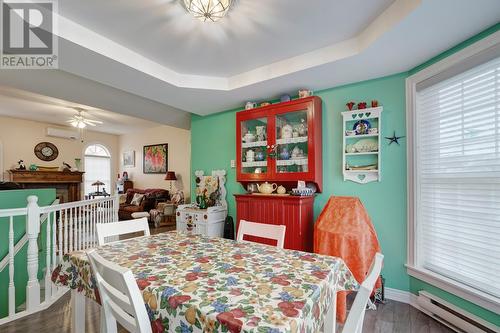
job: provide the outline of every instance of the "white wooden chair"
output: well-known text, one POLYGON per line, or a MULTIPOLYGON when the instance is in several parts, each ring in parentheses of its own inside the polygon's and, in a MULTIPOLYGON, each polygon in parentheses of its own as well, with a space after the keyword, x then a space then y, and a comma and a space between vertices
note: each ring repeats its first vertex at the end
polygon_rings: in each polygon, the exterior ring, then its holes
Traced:
POLYGON ((343 328, 342 333, 362 333, 363 323, 367 304, 376 282, 380 274, 384 256, 380 253, 376 253, 375 257, 365 281, 361 285, 358 291, 343 328))
POLYGON ((237 236, 237 241, 242 241, 244 236, 244 235, 260 237, 275 240, 277 241, 277 248, 284 248, 284 242, 286 227, 285 225, 275 225, 259 223, 252 222, 244 220, 240 220, 237 236))
POLYGON ((105 239, 108 237, 118 236, 131 233, 139 232, 143 231, 145 236, 149 236, 150 232, 147 218, 143 218, 109 223, 100 223, 96 224, 96 229, 98 241, 98 245, 101 246, 105 244, 111 241, 106 242, 105 239))
POLYGON ((117 333, 117 322, 119 323, 130 332, 145 333, 152 333, 151 325, 142 296, 135 279, 131 271, 101 257, 95 249, 87 252, 94 276, 96 280, 101 299, 101 333, 117 333))

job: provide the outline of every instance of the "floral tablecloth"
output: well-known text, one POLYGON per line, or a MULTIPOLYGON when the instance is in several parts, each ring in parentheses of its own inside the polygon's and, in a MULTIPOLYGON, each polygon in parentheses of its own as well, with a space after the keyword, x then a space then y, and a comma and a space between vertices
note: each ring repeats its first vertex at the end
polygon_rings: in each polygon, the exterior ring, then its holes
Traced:
MULTIPOLYGON (((266 245, 171 232, 148 237, 142 237, 109 244, 98 249, 99 254, 107 259, 132 270, 142 293, 154 332, 174 332, 178 333, 207 332, 317 332, 330 305, 335 290, 357 290, 358 284, 343 261, 339 258, 281 249, 266 245)), ((77 251, 63 257, 63 262, 53 271, 52 281, 58 285, 77 289, 88 297, 99 301, 99 296, 86 254, 77 251)))

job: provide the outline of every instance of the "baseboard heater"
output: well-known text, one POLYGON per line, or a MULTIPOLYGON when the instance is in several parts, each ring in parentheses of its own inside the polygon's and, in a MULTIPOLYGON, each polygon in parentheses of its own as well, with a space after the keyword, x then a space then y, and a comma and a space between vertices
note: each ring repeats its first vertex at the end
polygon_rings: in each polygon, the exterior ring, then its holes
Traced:
POLYGON ((417 298, 417 303, 421 311, 457 332, 464 333, 500 333, 500 327, 493 325, 478 317, 445 301, 434 295, 425 291, 419 291, 419 295, 417 298))

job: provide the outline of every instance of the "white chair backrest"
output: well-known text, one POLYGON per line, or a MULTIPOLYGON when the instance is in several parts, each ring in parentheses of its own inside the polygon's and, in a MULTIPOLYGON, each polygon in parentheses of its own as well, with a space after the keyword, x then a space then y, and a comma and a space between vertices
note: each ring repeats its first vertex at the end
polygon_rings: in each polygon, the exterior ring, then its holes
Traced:
POLYGON ((349 312, 347 319, 343 328, 342 333, 361 333, 362 331, 366 307, 370 296, 381 271, 384 256, 380 253, 376 253, 375 257, 365 281, 360 286, 353 304, 349 312))
POLYGON ((100 295, 102 304, 101 327, 101 332, 117 332, 117 321, 130 332, 145 333, 152 333, 151 326, 144 302, 136 281, 131 271, 101 257, 95 249, 87 252, 94 276, 96 280, 100 295))
POLYGON ((149 236, 150 232, 147 218, 145 217, 143 218, 117 222, 105 223, 96 223, 96 229, 98 241, 98 245, 101 246, 110 242, 105 242, 105 238, 109 237, 122 235, 137 232, 143 231, 145 236, 149 236))
POLYGON ((244 236, 244 235, 260 237, 275 240, 277 241, 277 248, 284 248, 284 241, 286 229, 286 226, 282 225, 275 225, 259 223, 252 222, 244 220, 240 220, 237 236, 237 241, 242 241, 244 236))

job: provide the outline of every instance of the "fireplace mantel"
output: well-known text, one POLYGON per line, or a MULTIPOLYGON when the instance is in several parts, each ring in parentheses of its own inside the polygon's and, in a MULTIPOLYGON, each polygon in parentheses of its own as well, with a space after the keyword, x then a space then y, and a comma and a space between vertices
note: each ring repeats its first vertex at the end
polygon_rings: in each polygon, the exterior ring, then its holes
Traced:
POLYGON ((79 201, 81 197, 81 187, 84 172, 73 172, 51 171, 39 171, 17 170, 9 170, 10 178, 11 181, 19 184, 24 188, 40 188, 55 187, 56 189, 65 188, 68 192, 66 201, 70 202, 75 201, 79 201))

